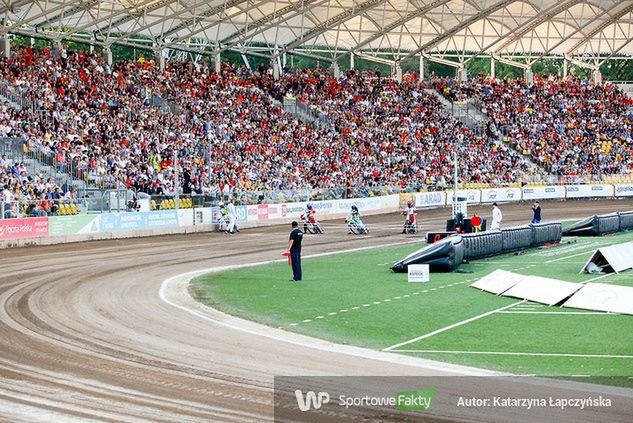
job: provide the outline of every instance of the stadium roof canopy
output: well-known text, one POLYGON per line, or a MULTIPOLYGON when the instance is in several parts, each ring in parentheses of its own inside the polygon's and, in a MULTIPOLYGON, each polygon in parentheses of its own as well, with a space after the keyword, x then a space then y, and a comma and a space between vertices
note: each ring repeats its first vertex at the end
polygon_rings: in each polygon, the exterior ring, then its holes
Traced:
POLYGON ((597 63, 609 57, 633 54, 633 0, 627 0, 337 0, 87 0, 1 0, 0 5, 4 24, 3 31, 60 40, 65 39, 85 40, 105 46, 115 43, 148 48, 214 52, 233 50, 275 59, 287 51, 336 61, 351 52, 388 63, 422 54, 440 61, 450 52, 451 63, 464 61, 482 54, 494 56, 504 60, 520 57, 533 61, 548 55, 564 55, 581 63, 597 63))

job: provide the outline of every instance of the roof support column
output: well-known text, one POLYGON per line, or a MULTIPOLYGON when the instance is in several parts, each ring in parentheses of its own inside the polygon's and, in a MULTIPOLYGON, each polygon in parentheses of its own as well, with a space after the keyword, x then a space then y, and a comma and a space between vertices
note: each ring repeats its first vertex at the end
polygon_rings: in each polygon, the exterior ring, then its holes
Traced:
POLYGON ((491 56, 490 69, 490 75, 492 78, 496 78, 495 60, 495 58, 491 56))
POLYGON ((164 71, 165 69, 165 57, 162 49, 155 49, 154 52, 154 56, 155 62, 159 70, 164 71))
POLYGON ((64 52, 64 48, 62 44, 61 40, 55 40, 53 43, 53 51, 56 59, 60 59, 62 56, 64 52))
POLYGON ((221 72, 221 54, 218 52, 213 55, 213 60, 212 58, 215 73, 218 74, 222 73, 221 72))
POLYGON ((595 69, 592 73, 592 78, 595 85, 601 85, 603 81, 602 75, 599 69, 595 69))
POLYGON ((354 70, 355 66, 354 60, 354 56, 355 56, 354 52, 350 52, 350 69, 353 70, 354 70))
POLYGON ((102 53, 103 57, 103 59, 107 65, 112 65, 113 61, 113 58, 111 49, 109 45, 108 46, 104 46, 102 53))
POLYGON ((10 44, 9 35, 5 33, 0 35, 0 57, 6 58, 10 58, 11 56, 11 46, 10 44))
POLYGON ((422 53, 420 53, 419 64, 419 80, 422 81, 424 80, 424 57, 422 53))
POLYGON ((527 85, 532 85, 534 81, 534 77, 533 72, 531 69, 532 68, 527 68, 525 69, 524 70, 524 78, 526 82, 527 85))
POLYGON ((461 82, 466 82, 467 80, 467 71, 463 64, 457 68, 457 80, 461 82))
POLYGON ((331 70, 332 74, 335 79, 339 79, 340 77, 340 69, 339 65, 335 62, 333 62, 331 66, 331 70))
POLYGON ((399 63, 395 65, 395 73, 394 78, 398 83, 402 83, 403 78, 403 74, 402 69, 399 63))
POLYGON ((278 60, 274 59, 270 61, 270 66, 272 69, 273 79, 275 80, 279 80, 280 76, 279 65, 278 67, 277 61, 278 60))
POLYGON ((565 79, 568 75, 568 61, 566 57, 564 57, 563 60, 563 76, 565 79))

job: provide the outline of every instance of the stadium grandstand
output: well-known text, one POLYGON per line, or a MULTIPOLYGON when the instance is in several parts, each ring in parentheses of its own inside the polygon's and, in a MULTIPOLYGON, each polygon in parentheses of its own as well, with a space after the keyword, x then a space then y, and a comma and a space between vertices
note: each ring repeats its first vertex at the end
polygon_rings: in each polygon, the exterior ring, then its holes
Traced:
POLYGON ((633 422, 633 124, 633 0, 0 0, 0 417, 1 421, 160 421, 179 422, 346 421, 633 422))
POLYGON ((3 137, 12 140, 4 143, 2 168, 6 203, 28 202, 29 214, 51 213, 55 206, 38 200, 63 198, 74 185, 85 198, 86 188, 131 189, 152 195, 245 193, 298 189, 338 189, 335 196, 361 196, 373 192, 447 188, 454 170, 453 153, 459 154, 459 178, 463 184, 496 186, 553 180, 552 176, 581 177, 584 182, 627 177, 631 167, 630 84, 613 84, 609 79, 633 79, 630 62, 633 7, 627 2, 546 1, 536 2, 504 1, 471 2, 459 1, 286 2, 157 1, 5 2, 2 38, 3 137), (178 174, 173 163, 178 159, 185 170, 178 174))

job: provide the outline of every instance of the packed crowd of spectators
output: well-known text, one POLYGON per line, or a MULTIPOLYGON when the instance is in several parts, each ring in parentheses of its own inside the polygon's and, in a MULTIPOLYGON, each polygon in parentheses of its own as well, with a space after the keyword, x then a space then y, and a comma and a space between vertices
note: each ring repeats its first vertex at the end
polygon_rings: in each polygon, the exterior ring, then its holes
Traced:
MULTIPOLYGON (((151 61, 119 62, 108 66, 99 56, 81 52, 38 50, 17 50, 12 58, 0 60, 0 78, 33 102, 36 113, 7 111, 0 126, 3 135, 24 135, 31 150, 53 158, 57 167, 106 187, 133 188, 150 194, 171 195, 174 191, 204 193, 223 191, 254 191, 330 187, 450 185, 453 171, 453 151, 458 148, 460 176, 464 181, 499 184, 521 180, 527 168, 518 155, 511 154, 484 134, 474 134, 455 120, 415 76, 406 76, 402 84, 373 72, 347 72, 337 79, 324 70, 288 70, 276 81, 269 70, 224 66, 218 75, 201 62, 170 62, 162 72, 151 61), (302 121, 272 103, 291 95, 327 116, 327 124, 316 127, 302 121), (175 181, 175 159, 181 164, 177 185, 175 181)), ((549 166, 565 167, 571 160, 567 151, 551 156, 549 139, 538 148, 534 131, 525 126, 534 122, 504 102, 522 89, 519 82, 510 83, 499 93, 493 89, 473 88, 499 126, 527 122, 515 133, 518 139, 529 143, 535 157, 547 158, 549 166)), ((589 106, 585 114, 606 127, 608 119, 589 106)), ((573 133, 565 125, 542 129, 552 136, 573 133)), ((624 146, 612 141, 607 157, 616 156, 624 146)), ((539 97, 540 90, 516 101, 539 97)), ((612 92, 604 90, 603 97, 607 100, 612 92)), ((578 149, 580 155, 587 154, 579 144, 578 149)), ((613 167, 624 162, 613 159, 613 167)))
POLYGON ((5 155, 0 158, 0 198, 2 218, 29 216, 35 216, 40 217, 53 215, 57 213, 60 204, 75 204, 77 200, 75 189, 71 186, 65 183, 60 186, 51 178, 46 178, 38 173, 30 175, 24 162, 15 162, 5 155))
POLYGON ((532 85, 526 84, 524 80, 502 80, 481 76, 462 82, 444 78, 432 81, 435 87, 452 101, 475 99, 481 109, 514 145, 516 149, 529 156, 548 172, 557 175, 584 175, 629 174, 633 168, 633 117, 630 112, 632 101, 613 84, 596 84, 592 81, 572 76, 565 78, 536 75, 532 85))

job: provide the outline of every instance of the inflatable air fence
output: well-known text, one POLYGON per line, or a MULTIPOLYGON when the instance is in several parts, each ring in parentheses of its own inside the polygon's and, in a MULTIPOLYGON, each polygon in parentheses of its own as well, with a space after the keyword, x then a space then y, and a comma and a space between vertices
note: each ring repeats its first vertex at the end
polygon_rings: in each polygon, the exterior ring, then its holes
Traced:
POLYGON ((431 272, 451 271, 455 269, 465 260, 473 260, 540 246, 546 244, 561 242, 562 232, 562 226, 559 222, 506 228, 498 230, 452 236, 416 251, 395 264, 390 268, 395 272, 407 272, 409 264, 429 264, 431 272))
POLYGON ((591 216, 580 221, 568 228, 563 233, 564 236, 598 236, 633 229, 633 211, 628 212, 615 213, 604 215, 597 215, 591 216))

